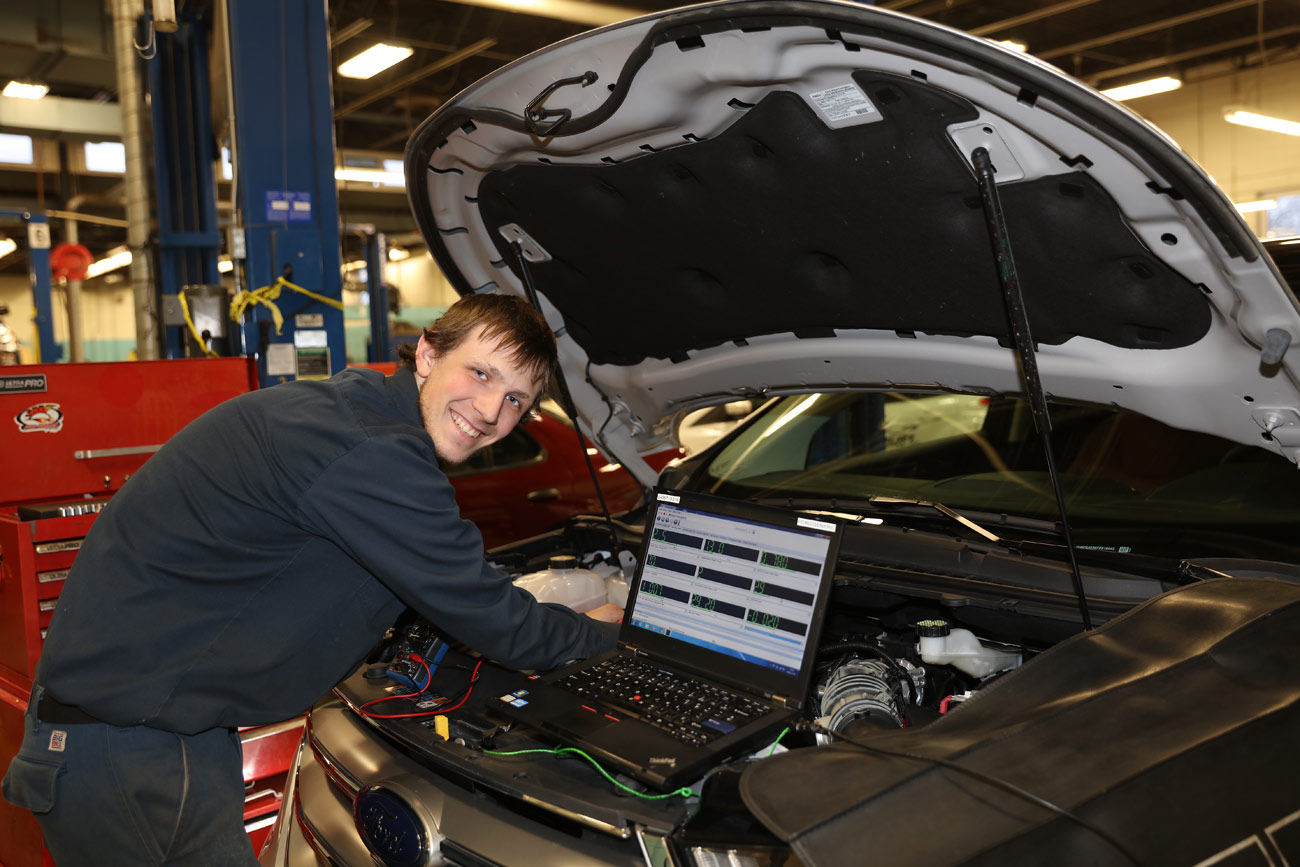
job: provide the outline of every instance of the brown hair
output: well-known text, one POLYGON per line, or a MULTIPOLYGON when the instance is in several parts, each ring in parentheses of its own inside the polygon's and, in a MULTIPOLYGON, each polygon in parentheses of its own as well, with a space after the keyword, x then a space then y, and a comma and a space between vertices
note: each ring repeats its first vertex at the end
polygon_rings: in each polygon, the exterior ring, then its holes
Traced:
MULTIPOLYGON (((515 362, 532 371, 542 383, 544 388, 548 387, 558 364, 556 344, 550 327, 541 314, 522 297, 500 294, 476 294, 463 297, 444 312, 424 333, 424 338, 440 355, 452 351, 481 325, 484 339, 496 340, 515 362)), ((414 370, 416 348, 408 343, 398 348, 399 362, 414 370)))

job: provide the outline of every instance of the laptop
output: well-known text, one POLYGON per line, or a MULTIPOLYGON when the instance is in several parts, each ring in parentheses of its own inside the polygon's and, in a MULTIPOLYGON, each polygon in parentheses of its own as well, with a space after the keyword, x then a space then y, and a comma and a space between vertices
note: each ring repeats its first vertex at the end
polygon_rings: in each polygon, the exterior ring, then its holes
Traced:
POLYGON ((607 769, 620 771, 664 792, 695 780, 713 765, 769 743, 803 708, 813 671, 820 630, 829 600, 841 533, 840 523, 819 516, 707 495, 656 489, 652 495, 642 547, 616 649, 532 680, 523 676, 489 704, 505 718, 532 728, 546 739, 583 750, 607 769))

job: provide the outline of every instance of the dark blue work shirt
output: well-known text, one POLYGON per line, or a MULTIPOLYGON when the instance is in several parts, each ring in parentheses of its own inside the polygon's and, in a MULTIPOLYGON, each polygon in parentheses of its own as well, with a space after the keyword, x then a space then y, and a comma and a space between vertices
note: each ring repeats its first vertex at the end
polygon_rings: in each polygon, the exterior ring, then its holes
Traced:
POLYGON ((298 381, 242 395, 213 408, 178 433, 115 495, 93 525, 65 583, 36 674, 53 697, 115 725, 141 724, 182 733, 274 722, 299 714, 354 669, 407 604, 482 654, 519 668, 548 668, 613 647, 615 629, 556 605, 542 605, 485 562, 480 533, 460 517, 452 486, 437 465, 434 447, 420 420, 415 375, 405 367, 390 378, 369 370, 349 370, 321 382, 298 381))

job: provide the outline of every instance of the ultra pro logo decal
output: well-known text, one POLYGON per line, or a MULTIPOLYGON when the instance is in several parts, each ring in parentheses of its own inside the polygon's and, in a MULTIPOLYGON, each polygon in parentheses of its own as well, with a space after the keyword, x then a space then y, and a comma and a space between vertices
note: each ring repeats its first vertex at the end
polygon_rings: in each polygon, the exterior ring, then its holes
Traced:
POLYGON ((24 433, 33 432, 46 432, 53 433, 62 430, 64 416, 58 403, 43 403, 31 406, 16 415, 15 420, 20 432, 24 433))

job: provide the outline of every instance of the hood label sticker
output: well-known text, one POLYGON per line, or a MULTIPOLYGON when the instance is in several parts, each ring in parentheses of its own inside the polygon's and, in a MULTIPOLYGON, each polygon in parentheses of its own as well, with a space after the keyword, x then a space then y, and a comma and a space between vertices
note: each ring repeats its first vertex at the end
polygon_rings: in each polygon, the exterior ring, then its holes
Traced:
POLYGON ((853 82, 837 86, 811 93, 809 97, 818 110, 826 117, 827 121, 831 123, 879 113, 876 107, 853 82))
POLYGON ((62 429, 63 425, 64 415, 58 403, 44 403, 31 406, 16 415, 14 419, 21 433, 39 432, 56 433, 62 429))

